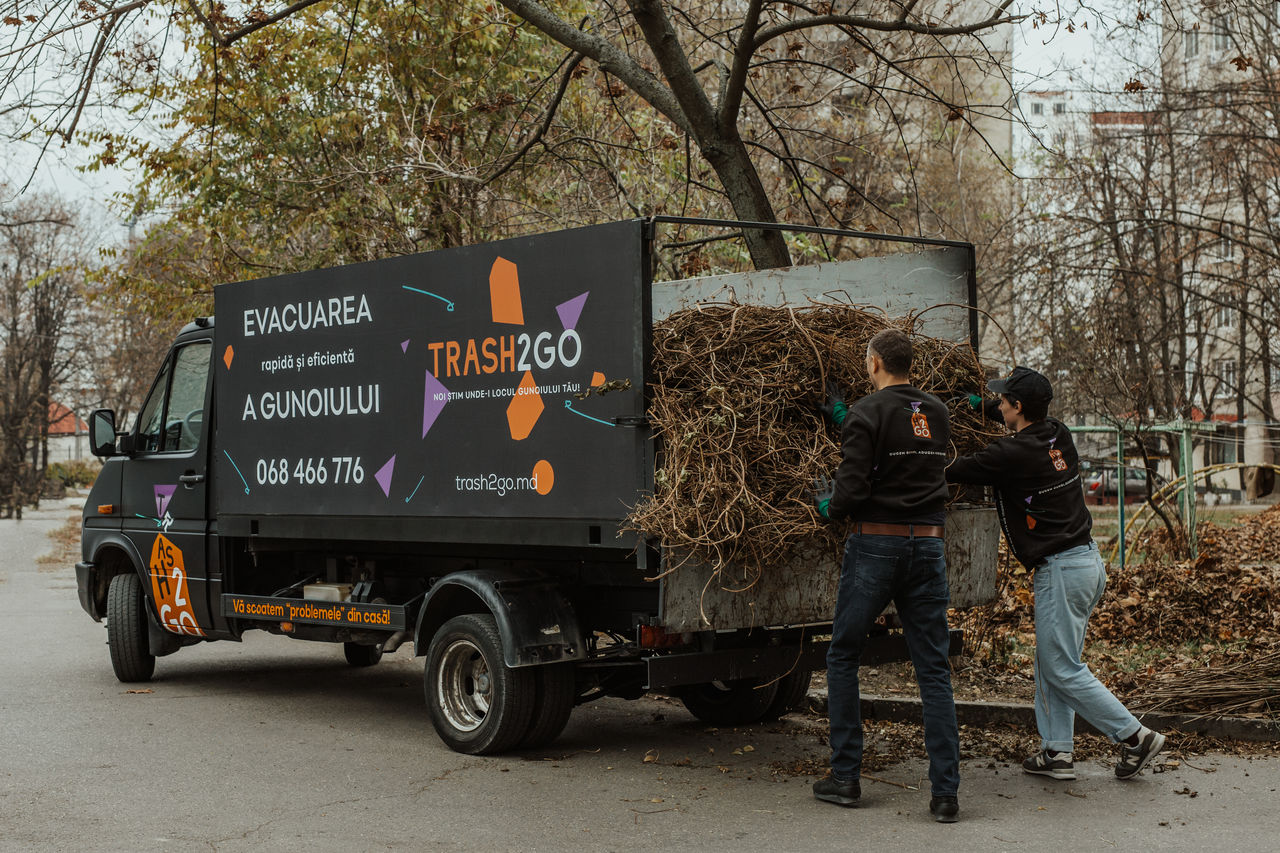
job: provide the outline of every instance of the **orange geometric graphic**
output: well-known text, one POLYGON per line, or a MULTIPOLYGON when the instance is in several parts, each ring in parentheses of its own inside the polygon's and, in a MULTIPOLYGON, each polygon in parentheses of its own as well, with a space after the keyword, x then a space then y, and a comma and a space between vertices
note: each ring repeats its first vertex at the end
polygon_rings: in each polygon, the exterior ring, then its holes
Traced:
POLYGON ((506 411, 512 439, 518 441, 528 437, 546 406, 539 393, 531 371, 527 371, 506 411))
POLYGON ((234 348, 229 344, 224 352, 223 360, 228 370, 230 369, 234 356, 234 348))
POLYGON ((516 264, 498 256, 491 267, 490 284, 492 319, 495 323, 520 325, 524 323, 517 268, 516 264))
POLYGON ((605 376, 602 372, 595 371, 592 376, 589 387, 594 388, 598 387, 604 384, 605 380, 605 376))
POLYGON ((554 483, 554 471, 550 462, 544 459, 537 462, 533 469, 533 477, 535 481, 535 488, 538 494, 543 495, 547 494, 552 490, 554 483))
POLYGON ((197 622, 191 603, 189 585, 185 572, 183 553, 179 547, 162 534, 158 534, 154 542, 149 565, 153 600, 162 626, 170 632, 195 636, 205 636, 197 622))

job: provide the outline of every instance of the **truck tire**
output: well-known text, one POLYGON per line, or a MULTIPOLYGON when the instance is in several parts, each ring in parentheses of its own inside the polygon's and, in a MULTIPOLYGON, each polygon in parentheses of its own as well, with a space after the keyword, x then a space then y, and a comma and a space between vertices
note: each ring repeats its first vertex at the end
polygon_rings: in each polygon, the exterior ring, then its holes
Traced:
POLYGON ((810 684, 812 673, 808 670, 798 670, 790 673, 779 680, 777 694, 761 718, 762 722, 775 720, 787 713, 800 707, 807 695, 810 684))
POLYGON ((576 700, 576 667, 571 663, 558 663, 535 667, 535 701, 529 730, 519 744, 523 748, 537 748, 549 744, 560 735, 567 723, 576 700))
POLYGON ((113 669, 118 680, 127 683, 149 681, 154 672, 156 658, 150 652, 145 598, 139 577, 133 571, 113 576, 108 589, 107 610, 108 645, 113 669))
POLYGON ((730 681, 718 681, 684 686, 677 689, 676 693, 690 713, 702 721, 718 725, 736 725, 756 722, 764 719, 778 692, 778 682, 760 688, 761 680, 749 678, 730 681))
POLYGON ((375 665, 379 662, 383 654, 381 648, 375 645, 366 645, 350 642, 344 642, 344 654, 348 663, 354 667, 367 667, 375 665))
POLYGON ((466 754, 492 754, 512 748, 528 733, 535 699, 535 674, 531 668, 509 668, 504 663, 500 636, 494 618, 486 613, 460 615, 449 620, 437 630, 428 648, 424 679, 425 695, 432 724, 440 737, 454 751, 466 754))

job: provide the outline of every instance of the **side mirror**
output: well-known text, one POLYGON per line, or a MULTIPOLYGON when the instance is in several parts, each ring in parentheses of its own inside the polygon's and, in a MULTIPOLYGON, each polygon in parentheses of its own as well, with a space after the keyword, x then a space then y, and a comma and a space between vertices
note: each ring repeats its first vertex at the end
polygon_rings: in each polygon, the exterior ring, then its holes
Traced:
POLYGON ((114 412, 109 409, 99 409, 93 411, 89 417, 89 428, 90 448, 93 455, 99 458, 107 458, 117 455, 115 420, 114 412))

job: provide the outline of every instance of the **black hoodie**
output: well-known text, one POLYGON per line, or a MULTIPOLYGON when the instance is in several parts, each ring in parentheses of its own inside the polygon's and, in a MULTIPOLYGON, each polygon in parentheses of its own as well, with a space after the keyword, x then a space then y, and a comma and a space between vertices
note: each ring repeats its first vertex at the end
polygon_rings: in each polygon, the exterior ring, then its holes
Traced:
POLYGON ((981 451, 958 459, 946 469, 946 479, 950 482, 994 486, 1000 520, 1012 553, 1025 567, 1034 568, 1049 556, 1069 548, 1090 543, 1092 519, 1085 504, 1078 466, 1078 455, 1068 429, 1056 419, 1049 418, 1030 424, 1017 433, 1000 438, 981 451))
POLYGON ((862 398, 850 407, 841 430, 842 460, 836 471, 834 493, 827 510, 832 519, 851 517, 856 521, 914 524, 943 524, 948 492, 943 474, 950 436, 948 409, 935 397, 906 384, 886 387, 862 398))

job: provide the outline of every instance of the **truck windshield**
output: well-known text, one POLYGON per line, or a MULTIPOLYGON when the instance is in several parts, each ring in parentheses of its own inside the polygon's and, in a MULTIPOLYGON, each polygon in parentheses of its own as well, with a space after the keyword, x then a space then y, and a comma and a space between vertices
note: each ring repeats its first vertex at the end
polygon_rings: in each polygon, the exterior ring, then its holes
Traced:
POLYGON ((211 354, 211 343, 198 342, 181 347, 163 369, 138 418, 139 427, 137 449, 143 452, 181 452, 194 450, 199 443, 203 418, 204 401, 211 354))

